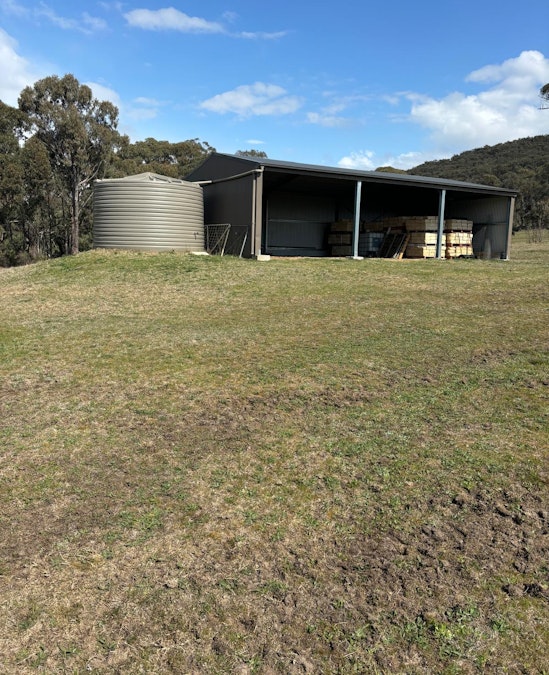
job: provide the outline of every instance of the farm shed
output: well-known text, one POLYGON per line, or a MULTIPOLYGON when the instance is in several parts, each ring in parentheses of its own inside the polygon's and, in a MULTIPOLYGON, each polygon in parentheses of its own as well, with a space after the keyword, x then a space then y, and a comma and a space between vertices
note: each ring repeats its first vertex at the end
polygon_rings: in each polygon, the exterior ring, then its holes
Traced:
POLYGON ((204 205, 202 188, 197 184, 152 173, 146 172, 141 174, 115 179, 95 180, 93 187, 93 245, 97 248, 110 248, 148 250, 177 250, 199 252, 204 252, 204 205))
POLYGON ((311 256, 346 255, 357 257, 380 254, 381 244, 388 234, 396 239, 399 232, 403 234, 401 242, 405 246, 398 257, 458 257, 461 251, 480 257, 508 259, 516 191, 465 182, 395 173, 352 170, 251 157, 213 153, 186 178, 201 184, 204 191, 206 225, 230 223, 232 236, 245 237, 244 255, 311 256))

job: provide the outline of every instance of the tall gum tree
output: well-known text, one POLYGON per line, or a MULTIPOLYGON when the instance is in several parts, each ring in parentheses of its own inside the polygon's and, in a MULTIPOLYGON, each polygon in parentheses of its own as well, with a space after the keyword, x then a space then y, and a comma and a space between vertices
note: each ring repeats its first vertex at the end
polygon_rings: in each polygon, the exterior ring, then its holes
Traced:
POLYGON ((18 101, 19 109, 28 116, 28 132, 43 143, 47 151, 52 170, 58 178, 62 193, 60 197, 66 200, 70 217, 68 227, 69 253, 78 254, 82 202, 94 179, 102 177, 115 149, 121 140, 117 130, 119 109, 110 102, 97 100, 88 86, 80 84, 71 73, 62 77, 50 76, 38 81, 31 87, 27 87, 22 91, 18 101))

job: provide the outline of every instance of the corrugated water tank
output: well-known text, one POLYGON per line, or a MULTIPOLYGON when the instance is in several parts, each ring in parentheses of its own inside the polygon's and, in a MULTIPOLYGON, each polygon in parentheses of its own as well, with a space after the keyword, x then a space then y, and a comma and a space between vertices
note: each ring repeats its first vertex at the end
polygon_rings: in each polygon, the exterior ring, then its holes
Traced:
POLYGON ((95 180, 93 188, 93 247, 98 248, 115 248, 124 249, 204 251, 204 212, 202 187, 198 184, 155 174, 150 172, 117 179, 95 180))

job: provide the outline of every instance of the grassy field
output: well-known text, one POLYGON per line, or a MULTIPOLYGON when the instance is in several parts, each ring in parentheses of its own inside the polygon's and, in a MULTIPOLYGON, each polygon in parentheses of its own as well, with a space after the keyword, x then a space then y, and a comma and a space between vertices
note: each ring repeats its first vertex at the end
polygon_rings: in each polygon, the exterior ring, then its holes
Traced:
POLYGON ((231 258, 96 251, 22 268, 0 270, 0 673, 548 673, 549 669, 549 243, 531 244, 517 235, 511 261, 413 261, 313 259, 274 259, 267 263, 231 258))

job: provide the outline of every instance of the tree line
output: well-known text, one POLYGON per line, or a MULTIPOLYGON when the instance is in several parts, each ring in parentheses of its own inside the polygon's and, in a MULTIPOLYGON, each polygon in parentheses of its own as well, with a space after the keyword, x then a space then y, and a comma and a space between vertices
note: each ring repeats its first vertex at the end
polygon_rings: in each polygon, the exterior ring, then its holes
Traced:
POLYGON ((195 139, 174 143, 152 139, 131 143, 129 138, 118 131, 118 109, 111 102, 95 99, 90 88, 82 84, 70 73, 62 77, 54 76, 47 77, 24 89, 19 96, 17 107, 12 107, 0 101, 0 266, 23 264, 34 260, 76 253, 91 246, 92 238, 91 188, 95 178, 120 177, 150 171, 182 179, 207 156, 214 148, 195 139))

